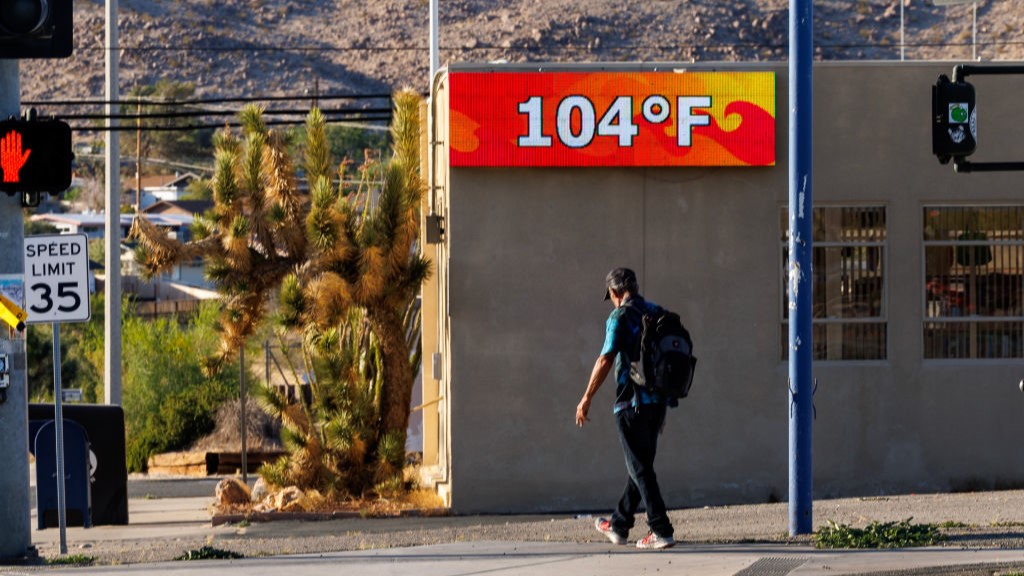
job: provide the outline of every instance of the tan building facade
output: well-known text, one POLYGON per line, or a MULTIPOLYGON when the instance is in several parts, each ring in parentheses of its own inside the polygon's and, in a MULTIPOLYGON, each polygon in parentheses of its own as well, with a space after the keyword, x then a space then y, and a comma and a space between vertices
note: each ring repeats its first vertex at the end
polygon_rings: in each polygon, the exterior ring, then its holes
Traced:
MULTIPOLYGON (((548 67, 544 70, 748 70, 776 72, 776 165, 764 167, 481 168, 449 166, 449 77, 458 70, 531 70, 526 66, 453 67, 436 78, 425 140, 431 188, 423 212, 440 237, 423 238, 435 271, 423 294, 424 463, 427 474, 458 513, 599 510, 613 505, 626 478, 611 411, 614 383, 607 380, 594 402, 588 427, 574 425, 574 412, 600 348, 609 305, 602 300, 604 274, 614 266, 636 269, 644 296, 681 314, 692 334, 700 362, 691 396, 669 414, 656 461, 659 479, 669 507, 778 501, 788 494, 788 419, 785 269, 788 192, 788 71, 781 65, 640 65, 548 67)), ((931 155, 931 86, 953 63, 823 63, 814 68, 814 243, 816 412, 813 461, 815 498, 1024 485, 1024 396, 1017 386, 1024 374, 1024 315, 1021 298, 1024 261, 1024 180, 1015 172, 958 174, 931 155)), ((1018 106, 1024 78, 1013 76, 970 77, 978 92, 979 151, 971 160, 1024 160, 1024 144, 1014 135, 1024 116, 1018 106)))

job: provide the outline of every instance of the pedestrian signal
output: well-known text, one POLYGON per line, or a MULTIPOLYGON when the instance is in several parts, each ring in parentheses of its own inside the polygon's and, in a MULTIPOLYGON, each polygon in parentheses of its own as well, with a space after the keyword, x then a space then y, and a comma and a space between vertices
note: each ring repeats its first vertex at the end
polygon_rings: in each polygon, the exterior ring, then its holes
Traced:
POLYGON ((975 90, 973 85, 965 81, 951 81, 947 75, 941 75, 933 88, 932 108, 933 118, 932 130, 933 140, 933 152, 942 164, 946 164, 953 158, 964 158, 975 152, 977 145, 977 113, 975 103, 975 90))
POLYGON ((73 158, 70 127, 64 122, 53 120, 7 120, 0 123, 0 170, 2 174, 0 181, 0 190, 10 194, 21 192, 46 192, 55 194, 68 189, 71 183, 73 158))

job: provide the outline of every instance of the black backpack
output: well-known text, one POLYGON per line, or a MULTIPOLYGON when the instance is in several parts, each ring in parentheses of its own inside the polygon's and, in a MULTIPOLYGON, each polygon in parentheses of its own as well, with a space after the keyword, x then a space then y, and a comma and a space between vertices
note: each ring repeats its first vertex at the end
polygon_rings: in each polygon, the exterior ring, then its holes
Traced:
POLYGON ((679 399, 687 397, 691 386, 697 360, 693 353, 692 339, 677 314, 660 308, 654 313, 643 313, 638 307, 630 305, 640 316, 640 334, 631 357, 630 376, 634 383, 669 398, 679 399))

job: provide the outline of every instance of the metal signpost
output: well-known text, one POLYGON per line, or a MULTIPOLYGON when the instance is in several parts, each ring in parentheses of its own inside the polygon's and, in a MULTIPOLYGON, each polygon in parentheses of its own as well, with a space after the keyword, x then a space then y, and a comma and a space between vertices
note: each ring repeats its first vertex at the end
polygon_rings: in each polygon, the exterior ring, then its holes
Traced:
POLYGON ((58 516, 61 554, 67 554, 66 527, 63 417, 62 404, 63 396, 61 382, 60 323, 88 321, 90 317, 88 270, 88 237, 83 234, 70 235, 51 235, 29 236, 24 239, 25 251, 24 262, 26 307, 29 312, 28 323, 51 323, 53 336, 54 390, 58 516))

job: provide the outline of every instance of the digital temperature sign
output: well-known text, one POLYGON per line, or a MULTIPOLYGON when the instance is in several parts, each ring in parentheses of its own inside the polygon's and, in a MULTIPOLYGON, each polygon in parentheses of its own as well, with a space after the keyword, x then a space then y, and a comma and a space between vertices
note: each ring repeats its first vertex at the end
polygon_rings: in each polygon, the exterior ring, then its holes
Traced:
POLYGON ((775 72, 468 72, 450 72, 450 165, 454 167, 693 166, 775 166, 775 72))

